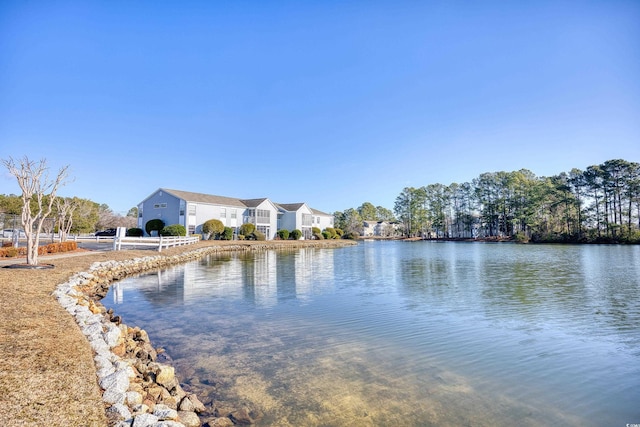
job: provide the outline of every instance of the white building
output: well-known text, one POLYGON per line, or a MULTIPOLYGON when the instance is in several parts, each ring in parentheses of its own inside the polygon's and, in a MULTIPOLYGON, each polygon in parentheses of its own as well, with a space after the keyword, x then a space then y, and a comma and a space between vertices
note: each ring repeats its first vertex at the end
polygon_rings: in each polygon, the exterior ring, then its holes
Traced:
POLYGON ((243 223, 253 223, 258 231, 263 232, 268 240, 274 239, 278 229, 285 229, 289 230, 298 229, 302 231, 304 238, 311 238, 311 227, 317 227, 322 230, 327 227, 333 227, 333 216, 310 208, 304 203, 276 205, 267 198, 255 199, 242 199, 176 190, 160 188, 138 204, 138 227, 144 230, 147 222, 153 219, 161 219, 166 225, 177 224, 183 225, 187 230, 188 234, 202 233, 202 226, 207 220, 218 219, 226 226, 237 230, 243 223))

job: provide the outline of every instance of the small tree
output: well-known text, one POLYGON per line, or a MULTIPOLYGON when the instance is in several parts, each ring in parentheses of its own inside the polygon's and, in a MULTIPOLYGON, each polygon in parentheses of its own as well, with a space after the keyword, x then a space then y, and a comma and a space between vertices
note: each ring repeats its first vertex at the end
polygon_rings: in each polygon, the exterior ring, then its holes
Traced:
POLYGON ((164 228, 165 224, 161 219, 153 219, 148 221, 145 225, 145 230, 147 234, 151 236, 153 231, 157 231, 159 236, 160 235, 160 231, 164 228))
POLYGON ((251 235, 252 240, 261 241, 267 240, 265 234, 257 230, 255 230, 251 235))
POLYGON ((303 233, 299 229, 295 229, 291 231, 290 235, 293 240, 298 240, 302 237, 303 233))
POLYGON ((56 198, 56 204, 58 215, 58 229, 61 243, 67 240, 67 236, 69 233, 73 224, 73 214, 77 206, 71 198, 65 198, 61 200, 56 198))
POLYGON ((240 235, 247 236, 247 237, 251 235, 255 230, 256 228, 254 224, 250 223, 245 223, 240 226, 240 230, 239 231, 240 235))
POLYGON ((208 239, 219 239, 221 234, 224 232, 225 225, 219 220, 217 219, 212 219, 207 221, 203 224, 202 229, 203 233, 207 234, 208 239))
POLYGON ((186 229, 183 225, 177 224, 174 224, 166 226, 158 233, 162 236, 186 236, 186 229))
POLYGON ((17 180, 22 192, 22 212, 21 221, 27 241, 27 265, 38 265, 38 254, 40 235, 44 222, 51 213, 58 188, 64 184, 68 176, 68 165, 61 168, 55 179, 50 180, 47 173, 48 169, 45 158, 36 163, 25 156, 18 163, 11 157, 7 160, 3 159, 2 162, 9 171, 17 180))
POLYGON ((234 229, 230 227, 224 227, 224 230, 222 235, 222 239, 225 240, 231 240, 233 239, 234 229))
POLYGON ((289 237, 289 231, 285 229, 282 229, 277 231, 277 234, 281 240, 287 240, 289 237))
POLYGON ((332 239, 336 237, 336 233, 334 228, 330 227, 326 227, 323 232, 323 233, 327 239, 332 239))
POLYGON ((324 238, 324 237, 321 231, 318 227, 312 227, 312 234, 313 238, 319 240, 323 240, 324 238))

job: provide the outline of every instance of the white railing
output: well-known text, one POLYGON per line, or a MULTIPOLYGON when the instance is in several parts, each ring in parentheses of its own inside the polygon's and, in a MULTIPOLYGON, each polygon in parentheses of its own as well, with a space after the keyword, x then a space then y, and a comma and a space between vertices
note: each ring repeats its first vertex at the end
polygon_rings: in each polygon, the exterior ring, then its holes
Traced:
MULTIPOLYGON (((92 236, 72 235, 68 235, 67 238, 68 241, 86 241, 107 242, 112 241, 116 238, 113 236, 92 236)), ((58 237, 55 238, 58 242, 61 239, 58 237)))
POLYGON ((193 244, 199 242, 199 237, 167 236, 162 236, 158 237, 126 237, 112 238, 114 243, 113 250, 121 250, 122 246, 148 246, 157 247, 159 252, 161 252, 163 248, 193 244))

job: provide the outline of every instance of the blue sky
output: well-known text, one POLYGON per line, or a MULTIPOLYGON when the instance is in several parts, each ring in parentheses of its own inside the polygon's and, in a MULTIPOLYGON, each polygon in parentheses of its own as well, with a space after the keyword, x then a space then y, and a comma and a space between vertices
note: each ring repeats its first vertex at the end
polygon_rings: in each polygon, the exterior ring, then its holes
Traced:
MULTIPOLYGON (((366 201, 391 208, 403 187, 469 181, 484 172, 527 168, 542 177, 618 158, 640 162, 640 1, 421 2, 417 1, 181 1, 5 1, 0 2, 0 158, 45 158, 53 172, 68 164, 74 180, 60 190, 61 195, 87 198, 123 213, 160 187, 244 198, 267 197, 282 204, 304 201, 326 213, 357 206, 366 201)), ((0 175, 0 194, 18 193, 18 186, 5 170, 0 175)))

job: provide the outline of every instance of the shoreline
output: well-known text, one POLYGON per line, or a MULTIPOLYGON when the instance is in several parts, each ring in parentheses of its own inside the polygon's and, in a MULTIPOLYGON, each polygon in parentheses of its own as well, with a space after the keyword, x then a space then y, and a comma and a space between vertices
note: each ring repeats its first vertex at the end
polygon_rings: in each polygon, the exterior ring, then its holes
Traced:
MULTIPOLYGON (((104 350, 104 346, 89 341, 80 328, 89 326, 88 322, 98 323, 97 316, 101 317, 101 328, 92 327, 93 332, 110 338, 114 348, 126 341, 129 331, 138 337, 147 335, 138 328, 118 325, 112 313, 107 313, 103 306, 84 294, 77 294, 80 281, 85 286, 93 280, 98 287, 108 289, 113 281, 128 276, 202 258, 211 253, 226 251, 249 251, 310 248, 337 248, 358 244, 352 241, 336 240, 316 241, 277 241, 237 242, 203 241, 193 245, 172 248, 161 253, 144 250, 93 252, 68 253, 58 257, 38 257, 42 262, 53 263, 55 268, 50 270, 0 269, 0 295, 2 303, 0 310, 0 362, 2 366, 0 377, 0 389, 3 395, 0 407, 0 419, 9 421, 3 425, 89 425, 94 426, 131 425, 125 421, 128 414, 121 405, 107 412, 107 408, 124 404, 121 396, 115 390, 137 403, 139 397, 124 390, 122 383, 107 394, 114 404, 104 404, 104 375, 101 379, 97 373, 106 365, 98 367, 94 360, 96 346, 104 350), (80 312, 83 324, 79 324, 69 312, 80 312), (63 307, 53 295, 66 300, 67 308, 63 307), (14 351, 21 346, 26 347, 20 351, 14 351)), ((160 404, 157 413, 142 412, 168 421, 176 418, 170 399, 165 398, 170 405, 160 404)), ((126 367, 109 356, 112 367, 119 367, 126 371, 126 367)), ((156 379, 160 370, 146 375, 156 379)), ((124 383, 125 374, 118 374, 124 383)), ((174 384, 171 390, 179 390, 174 384)))

